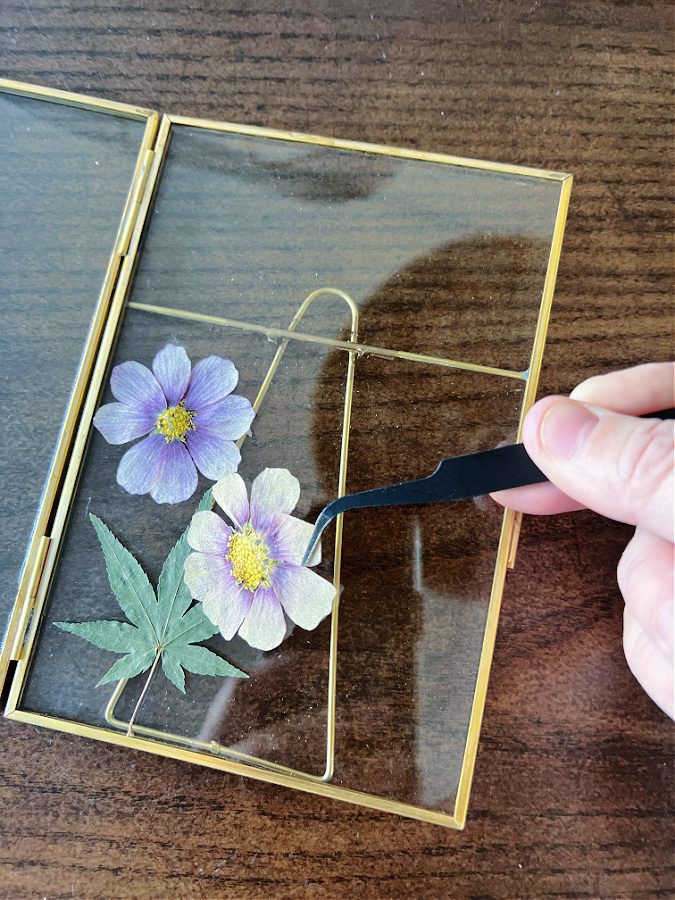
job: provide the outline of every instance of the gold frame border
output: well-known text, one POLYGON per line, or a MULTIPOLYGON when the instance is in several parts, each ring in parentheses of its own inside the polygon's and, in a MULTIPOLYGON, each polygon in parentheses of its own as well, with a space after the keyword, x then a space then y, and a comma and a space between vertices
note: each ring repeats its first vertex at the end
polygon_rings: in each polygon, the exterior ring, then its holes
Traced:
MULTIPOLYGON (((301 776, 287 775, 157 742, 129 736, 103 728, 21 710, 17 708, 52 571, 86 445, 91 422, 127 292, 140 241, 172 125, 186 126, 379 154, 561 182, 560 196, 529 368, 522 376, 526 382, 519 427, 535 398, 572 184, 572 176, 556 172, 392 147, 181 116, 163 116, 146 182, 137 194, 138 215, 133 224, 128 251, 121 264, 91 378, 73 450, 57 508, 52 535, 41 572, 33 580, 38 582, 36 605, 25 642, 20 649, 5 714, 9 718, 205 766, 403 816, 462 830, 466 817, 507 564, 513 559, 516 515, 508 509, 504 514, 464 755, 453 814, 435 811, 301 776)), ((155 113, 139 108, 0 80, 0 88, 16 93, 134 117, 150 116, 147 129, 158 121, 155 113)), ((141 157, 134 178, 140 177, 141 157)), ((74 409, 71 401, 68 418, 74 409)))
MULTIPOLYGON (((462 828, 465 824, 486 697, 507 567, 513 567, 522 514, 506 509, 496 562, 491 596, 486 620, 485 631, 462 766, 455 805, 454 815, 462 828)), ((541 302, 521 409, 518 435, 520 439, 524 418, 535 401, 555 286, 572 186, 572 176, 568 176, 562 182, 541 302)))
MULTIPOLYGON (((88 388, 80 416, 75 439, 64 479, 62 483, 50 536, 44 539, 48 542, 37 580, 35 596, 26 601, 21 620, 30 618, 26 634, 16 636, 11 657, 17 663, 11 684, 5 714, 9 716, 16 710, 29 664, 32 648, 50 584, 51 577, 58 555, 62 537, 87 444, 92 421, 127 294, 145 221, 160 168, 168 134, 168 124, 163 121, 160 125, 148 170, 144 167, 145 186, 134 223, 127 252, 121 261, 107 313, 103 332, 88 383, 88 388)), ((72 401, 68 416, 74 411, 72 401)))
POLYGON ((26 83, 0 77, 0 91, 20 96, 54 102, 66 105, 81 107, 106 114, 141 120, 146 119, 153 119, 155 123, 155 131, 159 121, 159 116, 156 111, 148 108, 67 91, 40 85, 26 83))
POLYGON ((127 202, 121 213, 120 222, 98 297, 94 305, 91 325, 85 341, 81 360, 75 378, 43 492, 37 510, 27 551, 19 577, 19 583, 0 654, 0 687, 4 682, 10 661, 19 650, 16 644, 22 637, 20 625, 24 625, 31 611, 29 600, 37 584, 47 547, 44 533, 57 499, 73 442, 78 418, 87 390, 99 343, 113 295, 124 252, 122 247, 125 228, 129 222, 130 202, 136 186, 142 185, 147 167, 147 155, 154 142, 159 122, 159 115, 152 110, 64 91, 0 78, 0 92, 45 101, 87 109, 110 115, 147 121, 132 174, 127 202))
POLYGON ((174 125, 193 127, 222 132, 227 132, 299 143, 307 143, 326 147, 371 153, 428 162, 448 164, 467 168, 489 170, 496 173, 518 175, 562 182, 572 177, 565 173, 504 163, 475 159, 398 147, 329 137, 308 133, 278 130, 269 128, 172 114, 164 116, 174 125))
POLYGON ((364 807, 397 814, 406 817, 458 829, 465 827, 451 815, 430 810, 347 788, 254 767, 246 764, 209 756, 195 751, 181 750, 177 752, 175 746, 129 736, 103 728, 20 710, 16 710, 7 716, 12 720, 88 738, 149 753, 215 769, 265 782, 351 803, 364 807))

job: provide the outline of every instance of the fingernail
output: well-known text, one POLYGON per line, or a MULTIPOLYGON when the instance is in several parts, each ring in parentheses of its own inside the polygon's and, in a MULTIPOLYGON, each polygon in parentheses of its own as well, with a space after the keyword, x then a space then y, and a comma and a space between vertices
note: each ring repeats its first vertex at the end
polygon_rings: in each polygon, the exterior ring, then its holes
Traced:
POLYGON ((668 655, 672 656, 675 645, 675 604, 671 602, 664 604, 657 612, 655 625, 657 638, 668 655))
POLYGON ((544 450, 551 455, 563 459, 570 459, 578 453, 596 425, 599 421, 598 417, 583 404, 568 400, 562 400, 553 404, 545 414, 540 429, 540 438, 544 450))

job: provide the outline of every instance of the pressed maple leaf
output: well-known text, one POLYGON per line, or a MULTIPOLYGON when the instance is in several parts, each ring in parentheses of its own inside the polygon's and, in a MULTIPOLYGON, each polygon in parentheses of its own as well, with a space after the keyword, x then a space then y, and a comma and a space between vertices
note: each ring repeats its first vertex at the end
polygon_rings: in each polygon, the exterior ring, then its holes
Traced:
MULTIPOLYGON (((101 678, 97 686, 141 674, 161 661, 164 674, 181 692, 185 693, 185 670, 196 674, 247 678, 247 675, 199 643, 214 635, 218 630, 203 613, 201 602, 191 607, 192 599, 183 581, 183 567, 191 549, 185 532, 168 555, 159 577, 156 594, 143 568, 100 519, 90 515, 102 547, 111 588, 128 622, 109 620, 77 623, 61 622, 54 623, 61 629, 74 634, 105 650, 122 655, 101 678)), ((199 505, 199 510, 211 508, 210 491, 199 505)))

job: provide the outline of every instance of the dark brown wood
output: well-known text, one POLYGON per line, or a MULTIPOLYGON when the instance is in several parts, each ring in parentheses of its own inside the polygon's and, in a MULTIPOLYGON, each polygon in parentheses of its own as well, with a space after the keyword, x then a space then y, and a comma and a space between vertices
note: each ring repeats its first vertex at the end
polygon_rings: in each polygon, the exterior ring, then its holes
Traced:
MULTIPOLYGON (((620 643, 622 606, 614 571, 630 530, 584 513, 524 524, 516 569, 508 578, 467 828, 462 834, 9 722, 2 722, 2 836, 0 891, 4 897, 96 897, 364 896, 627 897, 672 895, 673 727, 640 690, 625 666, 620 643)), ((565 391, 590 374, 672 354, 672 196, 670 75, 672 11, 667 3, 437 3, 421 0, 392 4, 274 2, 189 4, 29 3, 7 0, 0 10, 3 75, 176 112, 570 170, 576 179, 540 390, 565 391)))

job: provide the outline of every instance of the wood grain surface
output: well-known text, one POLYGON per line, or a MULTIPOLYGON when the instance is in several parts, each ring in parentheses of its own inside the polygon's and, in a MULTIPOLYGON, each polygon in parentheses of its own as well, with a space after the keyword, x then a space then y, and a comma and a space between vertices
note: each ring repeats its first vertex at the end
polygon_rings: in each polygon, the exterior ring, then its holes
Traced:
MULTIPOLYGON (((508 577, 467 826, 462 834, 9 722, 2 722, 0 892, 3 897, 347 897, 357 892, 366 897, 652 897, 673 895, 673 727, 641 691, 625 666, 620 643, 622 603, 615 581, 615 566, 631 530, 587 513, 524 523, 516 570, 508 577)), ((176 112, 534 165, 572 172, 576 177, 540 392, 565 391, 591 373, 672 355, 672 8, 665 3, 455 3, 403 0, 397 4, 344 2, 181 3, 5 0, 0 9, 0 47, 2 75, 176 112)))

